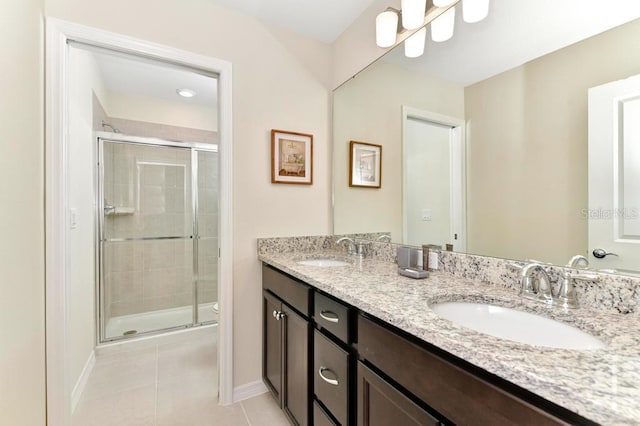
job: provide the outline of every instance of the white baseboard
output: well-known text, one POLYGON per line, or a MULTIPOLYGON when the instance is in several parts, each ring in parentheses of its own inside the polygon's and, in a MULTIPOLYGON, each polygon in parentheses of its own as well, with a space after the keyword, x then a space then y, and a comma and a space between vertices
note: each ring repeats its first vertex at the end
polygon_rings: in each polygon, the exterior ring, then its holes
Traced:
POLYGON ((261 380, 249 383, 233 388, 233 401, 234 403, 242 401, 262 394, 267 392, 268 390, 266 386, 261 380))
POLYGON ((71 396, 71 413, 74 413, 77 405, 81 397, 90 375, 95 364, 95 350, 92 350, 75 385, 72 391, 71 396))

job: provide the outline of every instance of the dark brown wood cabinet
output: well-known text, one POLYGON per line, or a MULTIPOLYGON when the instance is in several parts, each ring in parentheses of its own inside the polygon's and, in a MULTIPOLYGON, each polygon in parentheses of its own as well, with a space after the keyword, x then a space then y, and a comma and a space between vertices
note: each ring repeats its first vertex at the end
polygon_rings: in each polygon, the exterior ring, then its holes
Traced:
POLYGON ((358 426, 376 426, 399 425, 407 426, 440 425, 439 421, 425 410, 416 404, 394 387, 360 362, 358 362, 357 371, 357 398, 358 426))
POLYGON ((293 424, 304 426, 311 424, 310 397, 310 336, 311 326, 308 319, 310 295, 309 287, 265 266, 263 272, 263 380, 293 424), (300 311, 289 305, 288 300, 293 300, 300 311), (307 301, 303 301, 306 295, 307 301))
POLYGON ((590 421, 472 365, 413 336, 311 287, 300 281, 267 265, 263 267, 263 380, 294 425, 378 426, 460 424, 537 425, 594 424, 590 421))

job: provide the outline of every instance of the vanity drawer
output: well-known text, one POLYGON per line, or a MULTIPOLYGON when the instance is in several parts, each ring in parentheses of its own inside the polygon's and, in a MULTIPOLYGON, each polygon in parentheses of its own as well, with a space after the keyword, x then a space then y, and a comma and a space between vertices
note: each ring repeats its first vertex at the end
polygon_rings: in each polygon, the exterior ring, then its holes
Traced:
POLYGON ((310 312, 310 301, 311 289, 308 285, 296 280, 285 274, 267 265, 263 264, 262 273, 263 289, 268 290, 276 295, 283 300, 289 305, 308 318, 310 312))
POLYGON ((315 321, 319 327, 324 329, 335 336, 342 341, 347 344, 351 343, 349 332, 349 308, 343 304, 328 297, 316 292, 314 304, 314 317, 315 321))
POLYGON ((343 425, 348 425, 348 401, 349 377, 348 373, 349 361, 349 353, 345 351, 324 336, 316 329, 314 335, 314 392, 316 396, 339 422, 343 425))
POLYGON ((325 411, 320 405, 317 401, 314 401, 313 406, 313 426, 337 426, 336 424, 325 411))
POLYGON ((400 336, 388 328, 360 315, 358 319, 358 349, 360 358, 372 364, 418 398, 456 424, 546 425, 568 424, 560 419, 453 364, 436 354, 400 336))

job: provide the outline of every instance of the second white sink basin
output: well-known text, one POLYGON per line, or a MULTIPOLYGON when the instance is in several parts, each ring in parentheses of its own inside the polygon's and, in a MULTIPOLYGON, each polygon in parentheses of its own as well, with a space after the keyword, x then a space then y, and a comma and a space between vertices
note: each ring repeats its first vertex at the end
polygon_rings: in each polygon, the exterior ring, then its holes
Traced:
POLYGON ((310 266, 327 267, 332 267, 347 266, 350 264, 344 261, 335 259, 327 258, 316 258, 312 259, 301 260, 296 263, 303 265, 310 266))
POLYGON ((447 302, 434 304, 430 307, 436 314, 459 325, 496 337, 536 346, 567 349, 588 350, 604 348, 605 344, 599 339, 579 329, 557 321, 541 316, 513 309, 488 304, 465 302, 447 302))

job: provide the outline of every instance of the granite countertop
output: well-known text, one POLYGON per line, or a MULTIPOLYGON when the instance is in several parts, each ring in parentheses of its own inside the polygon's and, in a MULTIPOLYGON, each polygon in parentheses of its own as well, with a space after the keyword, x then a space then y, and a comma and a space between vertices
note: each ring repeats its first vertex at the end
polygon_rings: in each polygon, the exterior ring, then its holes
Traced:
POLYGON ((593 421, 604 424, 640 424, 640 316, 619 314, 593 309, 566 310, 521 298, 514 290, 486 283, 476 282, 435 271, 425 280, 415 280, 397 275, 396 264, 370 258, 361 260, 345 258, 343 252, 320 251, 301 253, 264 253, 259 255, 259 259, 353 306, 479 367, 593 421), (606 348, 594 350, 572 350, 537 347, 498 338, 459 326, 438 316, 429 308, 430 304, 445 301, 463 301, 484 302, 543 315, 574 326, 598 337, 607 344, 606 348), (350 266, 332 267, 303 266, 296 262, 302 258, 331 257, 348 260, 350 266))

